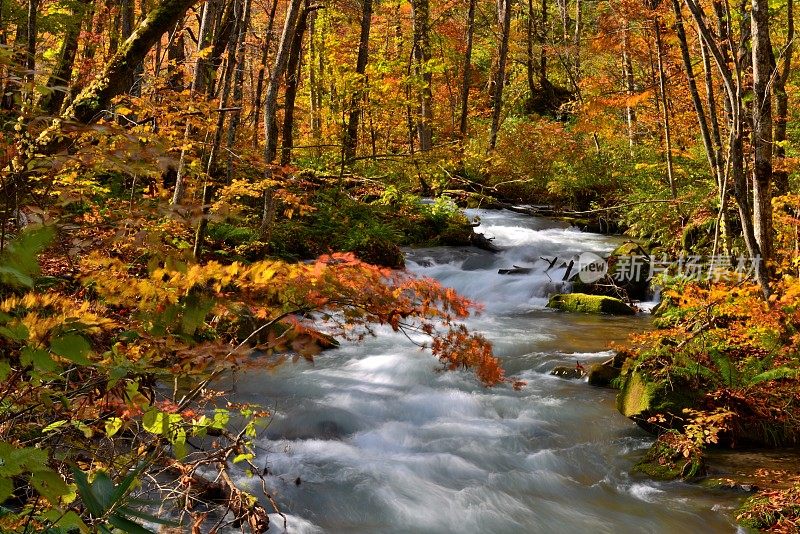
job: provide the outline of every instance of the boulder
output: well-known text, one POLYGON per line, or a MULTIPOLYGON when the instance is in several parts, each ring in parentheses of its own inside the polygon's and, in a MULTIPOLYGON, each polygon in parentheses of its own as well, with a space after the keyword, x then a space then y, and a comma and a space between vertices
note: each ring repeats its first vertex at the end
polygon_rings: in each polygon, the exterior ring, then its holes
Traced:
POLYGON ((616 379, 620 376, 621 370, 619 367, 614 367, 612 363, 604 362, 592 366, 588 374, 588 381, 591 386, 611 388, 614 381, 616 379))
POLYGON ((672 480, 681 479, 687 481, 691 481, 703 476, 707 473, 707 467, 704 457, 700 454, 691 454, 688 458, 684 454, 683 436, 675 431, 667 431, 660 435, 641 460, 634 466, 633 471, 644 474, 652 478, 660 480, 672 480))
POLYGON ((636 313, 633 308, 617 298, 599 295, 591 295, 580 293, 571 293, 567 294, 558 294, 551 297, 546 307, 564 311, 586 313, 621 315, 633 315, 636 313))
POLYGON ((691 385, 675 377, 670 380, 653 380, 640 371, 626 366, 620 376, 620 391, 617 396, 616 402, 617 408, 622 414, 636 422, 640 427, 649 432, 657 434, 665 428, 682 428, 684 423, 683 410, 697 405, 700 392, 694 390, 691 385), (652 423, 648 420, 654 415, 659 415, 661 420, 656 424, 652 423))

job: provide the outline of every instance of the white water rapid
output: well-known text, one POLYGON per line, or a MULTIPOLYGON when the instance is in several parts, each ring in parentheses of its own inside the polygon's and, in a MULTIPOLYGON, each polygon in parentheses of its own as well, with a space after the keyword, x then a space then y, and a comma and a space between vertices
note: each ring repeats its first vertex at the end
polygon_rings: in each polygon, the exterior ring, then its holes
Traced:
MULTIPOLYGON (((484 305, 484 312, 467 323, 491 339, 508 372, 529 382, 521 392, 507 387, 483 388, 469 372, 435 373, 436 362, 401 335, 385 331, 361 344, 348 344, 318 356, 314 364, 285 365, 274 373, 249 373, 236 379, 235 400, 262 403, 276 415, 259 440, 257 465, 269 467, 271 489, 288 518, 289 532, 382 533, 643 533, 735 533, 731 510, 736 497, 674 482, 660 483, 628 473, 651 439, 614 409, 614 392, 592 388, 582 381, 566 381, 547 374, 554 365, 594 362, 608 357, 607 344, 647 327, 647 317, 621 318, 566 314, 544 309, 547 295, 560 287, 561 272, 544 274, 540 256, 568 259, 579 252, 607 253, 615 247, 614 239, 578 231, 550 221, 506 211, 469 211, 483 221, 479 229, 505 250, 495 255, 475 249, 442 247, 409 251, 408 267, 412 272, 433 277, 484 305), (535 266, 534 273, 515 276, 498 275, 498 268, 535 266)), ((282 520, 274 514, 271 530, 282 532, 282 520)), ((242 478, 258 494, 257 480, 242 478)))

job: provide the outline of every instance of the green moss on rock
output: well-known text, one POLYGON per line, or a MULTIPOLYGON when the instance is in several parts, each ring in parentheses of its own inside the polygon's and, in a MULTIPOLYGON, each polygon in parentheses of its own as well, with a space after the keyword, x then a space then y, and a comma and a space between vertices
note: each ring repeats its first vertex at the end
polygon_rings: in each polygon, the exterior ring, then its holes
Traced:
POLYGON ((620 375, 621 369, 609 363, 600 363, 592 366, 588 374, 588 383, 593 386, 600 387, 611 388, 620 375))
POLYGON ((591 295, 580 293, 571 293, 567 294, 557 294, 550 298, 547 307, 564 311, 573 312, 601 314, 624 315, 635 315, 635 310, 617 298, 599 295, 591 295))
POLYGON ((659 480, 692 480, 705 474, 707 468, 702 454, 692 454, 688 458, 684 456, 678 445, 682 439, 679 433, 671 430, 663 434, 654 442, 641 461, 634 466, 633 472, 637 472, 659 480))
POLYGON ((682 428, 683 422, 683 410, 697 405, 699 392, 693 390, 691 386, 674 377, 670 380, 655 380, 636 369, 624 368, 619 380, 620 384, 620 391, 616 398, 617 409, 624 415, 635 421, 640 427, 652 433, 657 433, 665 428, 682 428), (647 420, 657 414, 663 417, 657 428, 647 420))
POLYGON ((648 412, 651 408, 651 401, 653 397, 653 385, 646 382, 640 373, 633 372, 623 378, 620 392, 617 397, 617 408, 621 413, 627 417, 634 417, 648 412))

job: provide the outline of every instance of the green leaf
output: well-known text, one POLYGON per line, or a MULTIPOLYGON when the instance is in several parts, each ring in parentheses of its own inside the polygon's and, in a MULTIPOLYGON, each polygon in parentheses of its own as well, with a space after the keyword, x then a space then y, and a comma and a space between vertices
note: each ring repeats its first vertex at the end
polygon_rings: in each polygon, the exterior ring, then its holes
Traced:
POLYGON ((71 510, 64 512, 61 510, 53 508, 42 513, 41 517, 51 522, 53 526, 68 531, 77 530, 81 532, 89 532, 90 530, 77 513, 71 510))
POLYGON ((106 472, 102 471, 97 471, 91 485, 91 491, 98 503, 102 506, 104 511, 108 510, 115 504, 117 504, 117 499, 115 499, 115 486, 112 480, 106 472))
POLYGON ((778 367, 780 368, 771 369, 754 376, 748 381, 748 385, 754 385, 763 382, 773 380, 777 380, 785 378, 797 378, 800 374, 800 370, 786 367, 778 367))
POLYGON ((0 335, 9 339, 16 341, 25 341, 29 338, 29 333, 28 329, 24 324, 20 323, 16 323, 9 326, 0 326, 0 335))
POLYGON ((18 287, 33 287, 33 276, 39 274, 39 268, 37 257, 51 241, 54 235, 54 229, 50 227, 39 227, 26 230, 9 243, 0 256, 0 283, 18 287))
POLYGON ((251 453, 244 453, 238 455, 234 457, 233 462, 235 464, 241 462, 241 461, 250 460, 254 458, 254 455, 251 453))
POLYGON ((190 295, 185 300, 182 321, 182 330, 184 334, 192 335, 196 332, 197 328, 203 324, 214 303, 213 299, 203 299, 195 295, 190 295))
POLYGON ((92 365, 87 356, 91 349, 89 342, 84 337, 74 334, 67 334, 56 338, 51 341, 51 351, 79 365, 92 365))
POLYGON ((123 426, 124 422, 121 418, 115 417, 110 417, 105 423, 105 429, 107 437, 111 437, 117 433, 123 426))
POLYGON ((48 457, 46 452, 40 449, 30 447, 26 448, 19 448, 4 442, 0 442, 0 477, 10 477, 18 475, 26 471, 38 471, 47 469, 47 463, 48 457))
POLYGON ((57 371, 58 367, 57 363, 52 358, 48 351, 41 349, 37 349, 27 346, 20 351, 21 363, 26 366, 31 366, 38 370, 49 372, 57 371))
POLYGON ((81 421, 72 421, 72 425, 83 433, 85 438, 89 439, 89 438, 93 437, 94 433, 93 429, 81 421))
POLYGON ((55 430, 69 423, 65 420, 61 420, 50 424, 44 427, 42 430, 43 433, 47 433, 55 430))
POLYGON ((229 421, 230 414, 227 410, 221 409, 216 409, 214 415, 213 421, 210 427, 214 429, 224 430, 229 421))
POLYGON ((14 488, 12 478, 0 477, 0 504, 6 500, 13 494, 14 488))
POLYGON ((104 514, 105 510, 98 501, 94 495, 88 482, 88 478, 86 473, 79 469, 73 467, 72 471, 78 489, 78 493, 90 514, 95 517, 100 517, 104 514))
POLYGON ((154 532, 118 514, 114 514, 109 519, 109 523, 125 532, 129 534, 155 534, 154 532))
MULTIPOLYGON (((126 507, 119 507, 119 514, 145 520, 152 523, 176 527, 180 525, 178 522, 154 516, 140 510, 132 509, 126 506, 126 507)), ((147 503, 150 504, 159 504, 157 503, 147 503)))
POLYGON ((166 436, 168 431, 168 421, 165 414, 154 408, 147 411, 142 418, 142 425, 145 430, 154 434, 166 436))
POLYGON ((2 381, 6 379, 11 372, 11 367, 7 360, 0 360, 0 381, 2 381))
POLYGON ((69 494, 70 490, 68 486, 61 476, 53 471, 47 470, 45 471, 37 471, 32 474, 30 480, 31 485, 38 493, 46 498, 52 504, 57 504, 62 496, 69 494))

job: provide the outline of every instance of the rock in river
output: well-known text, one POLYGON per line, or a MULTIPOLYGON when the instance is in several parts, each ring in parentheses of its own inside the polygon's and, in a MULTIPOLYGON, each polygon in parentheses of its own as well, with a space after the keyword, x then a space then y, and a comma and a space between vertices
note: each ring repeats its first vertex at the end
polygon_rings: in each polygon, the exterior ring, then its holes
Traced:
POLYGON ((570 293, 566 294, 556 294, 550 298, 546 307, 572 312, 620 315, 633 315, 636 313, 634 309, 619 299, 612 297, 597 295, 591 295, 579 293, 570 293))

